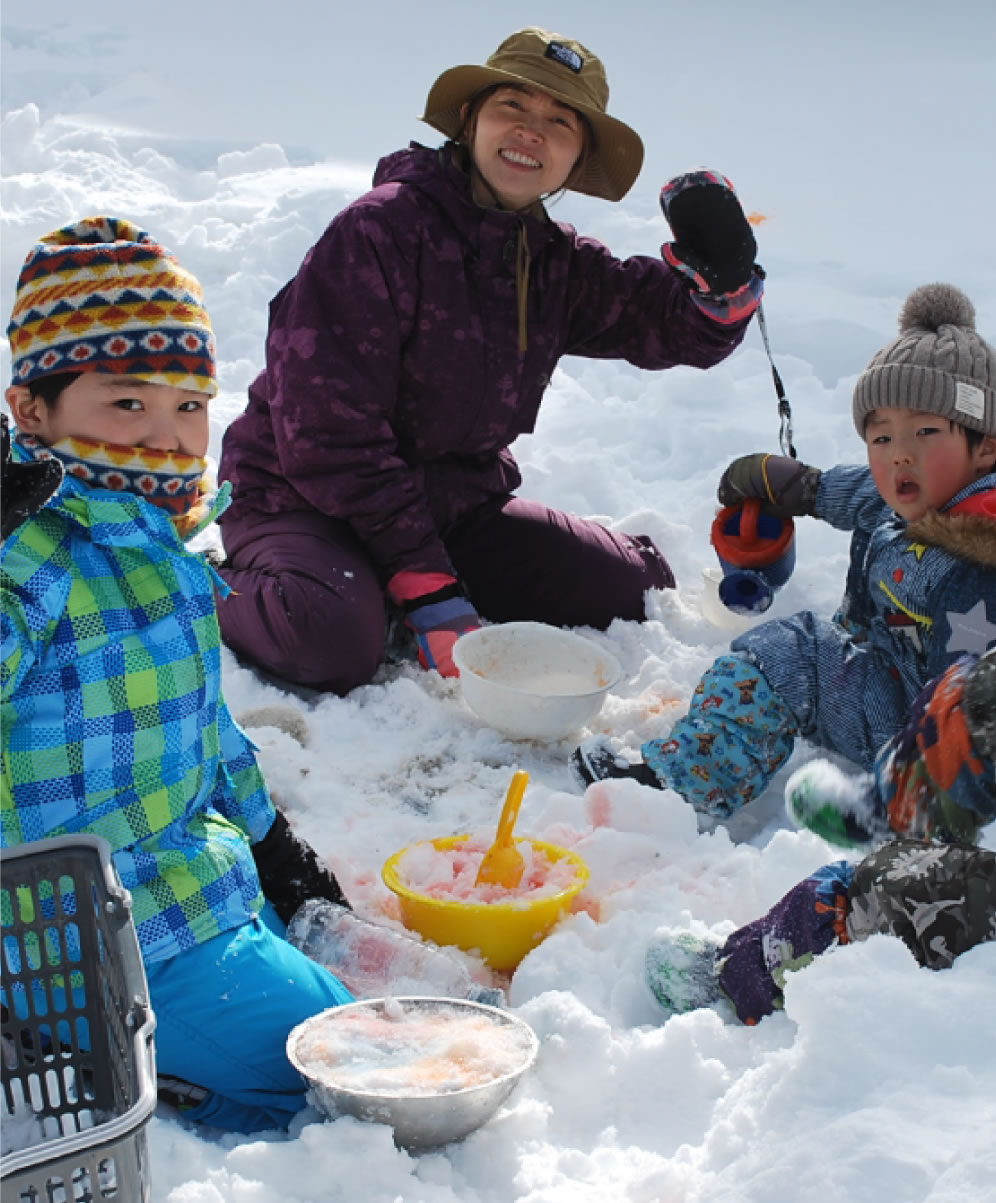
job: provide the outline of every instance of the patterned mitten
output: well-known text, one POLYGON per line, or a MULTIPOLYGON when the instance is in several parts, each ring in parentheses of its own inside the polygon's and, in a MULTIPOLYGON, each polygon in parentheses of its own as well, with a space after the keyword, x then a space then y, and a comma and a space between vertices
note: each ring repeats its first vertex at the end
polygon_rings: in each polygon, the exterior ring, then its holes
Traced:
POLYGON ((965 654, 942 674, 930 681, 913 702, 910 717, 903 729, 877 753, 874 770, 878 790, 894 833, 927 840, 975 842, 981 828, 996 819, 996 738, 996 648, 981 658, 965 654))
POLYGON ((672 178, 663 186, 659 202, 675 238, 661 247, 665 262, 693 283, 695 303, 712 317, 725 323, 737 321, 749 316, 759 304, 763 288, 763 273, 755 267, 756 243, 753 232, 730 181, 716 171, 701 169, 672 178))
POLYGON ((452 659, 453 646, 461 634, 480 628, 481 620, 456 578, 447 574, 401 571, 392 577, 387 586, 389 597, 403 612, 406 625, 414 634, 418 647, 419 661, 423 668, 436 670, 444 677, 457 677, 459 673, 452 659))
POLYGON ((963 701, 965 718, 975 750, 981 755, 996 761, 996 646, 983 656, 969 672, 965 680, 963 701))

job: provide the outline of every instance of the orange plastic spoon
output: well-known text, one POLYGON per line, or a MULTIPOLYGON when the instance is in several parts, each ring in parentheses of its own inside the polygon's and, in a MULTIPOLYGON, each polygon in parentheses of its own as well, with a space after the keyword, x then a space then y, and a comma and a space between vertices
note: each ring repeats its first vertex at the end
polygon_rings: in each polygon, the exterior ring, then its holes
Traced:
POLYGON ((510 784, 500 817, 495 841, 483 857, 476 879, 476 885, 491 884, 514 890, 519 884, 525 868, 524 860, 513 840, 513 832, 529 777, 525 771, 517 771, 510 784))

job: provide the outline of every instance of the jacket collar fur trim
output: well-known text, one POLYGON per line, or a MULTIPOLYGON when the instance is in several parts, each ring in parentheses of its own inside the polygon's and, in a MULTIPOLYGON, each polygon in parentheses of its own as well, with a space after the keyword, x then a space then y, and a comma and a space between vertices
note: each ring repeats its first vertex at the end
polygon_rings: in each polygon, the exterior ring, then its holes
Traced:
POLYGON ((907 533, 913 540, 936 546, 957 558, 996 569, 996 480, 991 474, 978 483, 983 486, 946 511, 930 511, 907 527, 907 533))

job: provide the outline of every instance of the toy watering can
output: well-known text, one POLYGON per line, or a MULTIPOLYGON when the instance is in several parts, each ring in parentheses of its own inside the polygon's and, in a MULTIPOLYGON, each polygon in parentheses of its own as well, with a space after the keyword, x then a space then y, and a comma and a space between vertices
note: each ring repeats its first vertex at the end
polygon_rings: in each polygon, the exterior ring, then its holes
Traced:
POLYGON ((711 541, 717 553, 724 576, 719 586, 719 597, 727 608, 738 614, 759 614, 767 610, 773 602, 775 591, 790 578, 795 562, 794 525, 790 517, 780 518, 761 511, 761 501, 750 497, 740 505, 722 508, 714 520, 711 531, 711 541))

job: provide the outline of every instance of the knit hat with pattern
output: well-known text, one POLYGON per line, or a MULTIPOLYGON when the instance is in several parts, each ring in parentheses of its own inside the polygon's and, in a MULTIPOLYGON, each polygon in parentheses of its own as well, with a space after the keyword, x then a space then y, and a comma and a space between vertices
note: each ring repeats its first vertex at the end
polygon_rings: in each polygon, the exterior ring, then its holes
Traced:
POLYGON ((127 375, 152 383, 197 391, 213 397, 216 393, 214 338, 198 280, 180 265, 172 254, 129 220, 94 215, 45 235, 30 251, 19 275, 13 311, 7 332, 11 348, 13 385, 25 385, 40 377, 67 371, 91 371, 127 375))
POLYGON ((859 378, 853 395, 853 419, 862 438, 868 415, 876 408, 903 408, 941 415, 967 428, 996 436, 996 350, 975 331, 975 310, 967 295, 952 285, 936 283, 919 287, 905 301, 899 317, 900 337, 877 353, 859 378))

